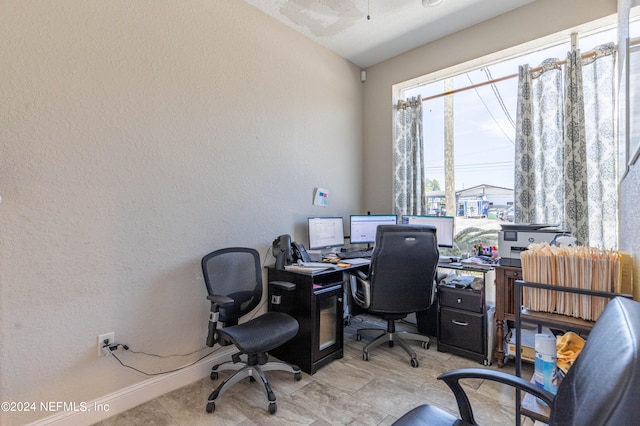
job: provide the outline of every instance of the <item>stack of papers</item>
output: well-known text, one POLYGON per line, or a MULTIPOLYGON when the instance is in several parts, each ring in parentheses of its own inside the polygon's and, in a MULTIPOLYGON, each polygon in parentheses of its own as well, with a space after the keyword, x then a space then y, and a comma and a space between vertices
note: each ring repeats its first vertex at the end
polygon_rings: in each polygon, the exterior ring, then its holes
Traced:
MULTIPOLYGON (((618 251, 582 246, 558 247, 543 243, 530 245, 528 250, 521 253, 523 278, 525 281, 613 293, 620 293, 622 289, 621 280, 621 256, 618 251)), ((609 299, 601 297, 551 291, 532 288, 523 288, 523 301, 526 308, 536 311, 557 313, 596 322, 609 299)))
POLYGON ((441 285, 444 285, 449 287, 466 288, 470 286, 475 281, 476 277, 472 275, 463 275, 449 274, 446 278, 441 281, 441 285))
POLYGON ((297 265, 285 265, 284 268, 288 271, 303 273, 311 274, 315 272, 323 271, 332 268, 332 266, 330 265, 319 267, 321 266, 315 267, 308 267, 297 265))
POLYGON ((467 259, 462 259, 460 262, 463 267, 467 267, 469 268, 476 269, 489 270, 493 268, 493 263, 487 263, 487 261, 481 258, 475 257, 467 259))

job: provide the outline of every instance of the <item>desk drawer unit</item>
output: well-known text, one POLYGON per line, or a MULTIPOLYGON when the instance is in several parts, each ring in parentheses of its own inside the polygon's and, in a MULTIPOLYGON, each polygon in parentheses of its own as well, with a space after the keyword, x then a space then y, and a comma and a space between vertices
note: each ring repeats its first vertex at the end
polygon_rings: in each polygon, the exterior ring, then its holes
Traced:
POLYGON ((442 352, 449 352, 476 360, 488 366, 486 316, 483 292, 469 289, 463 289, 440 286, 438 290, 439 305, 438 324, 438 350, 442 352))
POLYGON ((441 322, 440 334, 440 342, 449 345, 473 352, 480 353, 484 352, 484 314, 448 308, 441 308, 440 318, 441 322))
POLYGON ((483 299, 482 292, 465 289, 450 288, 441 286, 439 289, 439 302, 441 307, 448 307, 472 312, 483 313, 483 299))

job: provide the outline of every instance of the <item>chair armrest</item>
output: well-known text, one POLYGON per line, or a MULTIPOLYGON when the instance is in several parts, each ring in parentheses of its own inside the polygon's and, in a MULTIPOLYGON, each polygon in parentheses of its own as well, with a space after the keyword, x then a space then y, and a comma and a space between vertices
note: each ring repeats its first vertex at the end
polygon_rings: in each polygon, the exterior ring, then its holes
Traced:
POLYGON ((369 307, 371 299, 370 294, 370 284, 365 275, 362 271, 356 270, 356 274, 351 276, 350 282, 351 292, 353 298, 356 303, 361 307, 365 309, 369 307))
POLYGON ((227 296, 221 295, 208 295, 207 298, 211 303, 209 318, 207 339, 206 342, 207 346, 213 347, 217 341, 217 333, 216 333, 219 314, 219 308, 233 305, 234 301, 233 299, 227 296))
POLYGON ((471 405, 467 396, 459 381, 462 379, 480 379, 493 381, 508 385, 531 394, 543 400, 549 407, 553 406, 555 396, 551 393, 541 388, 522 378, 499 371, 477 368, 468 368, 453 370, 442 374, 437 378, 444 381, 453 392, 457 402, 460 416, 462 420, 470 424, 476 424, 474 419, 471 405))
POLYGON ((280 289, 287 291, 291 291, 295 290, 296 286, 296 284, 290 282, 282 281, 270 281, 269 284, 279 288, 280 289))
POLYGON ((208 295, 207 298, 210 301, 218 305, 223 307, 228 306, 234 303, 233 299, 229 297, 221 295, 208 295))

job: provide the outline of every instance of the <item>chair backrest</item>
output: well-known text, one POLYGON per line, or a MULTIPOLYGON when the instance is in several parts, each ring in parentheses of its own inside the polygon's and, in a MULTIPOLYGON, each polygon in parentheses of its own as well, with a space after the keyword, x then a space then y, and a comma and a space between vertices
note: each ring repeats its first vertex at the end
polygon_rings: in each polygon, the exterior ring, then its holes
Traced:
POLYGON ((638 424, 640 418, 640 303, 618 297, 609 302, 586 340, 585 346, 559 387, 550 416, 550 424, 559 425, 625 425, 638 424))
POLYGON ((429 308, 433 301, 435 288, 434 283, 439 255, 435 227, 428 225, 380 225, 377 229, 375 246, 372 254, 369 272, 369 279, 371 286, 371 302, 368 310, 383 313, 407 313, 423 311, 429 308))
POLYGON ((253 310, 260 302, 262 295, 262 271, 260 265, 259 253, 255 249, 238 247, 232 247, 218 250, 206 255, 201 262, 205 284, 209 295, 222 295, 232 298, 234 302, 233 306, 220 308, 219 315, 219 320, 228 326, 237 324, 239 318, 253 310))

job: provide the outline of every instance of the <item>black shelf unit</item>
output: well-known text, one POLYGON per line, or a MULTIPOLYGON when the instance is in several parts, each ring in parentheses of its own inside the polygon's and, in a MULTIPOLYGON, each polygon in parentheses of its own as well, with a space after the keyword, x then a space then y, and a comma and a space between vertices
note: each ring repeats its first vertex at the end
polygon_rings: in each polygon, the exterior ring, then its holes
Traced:
MULTIPOLYGON (((522 373, 522 365, 521 352, 522 348, 521 335, 521 326, 522 322, 537 324, 539 333, 543 325, 560 330, 589 333, 594 326, 595 322, 560 314, 525 310, 521 304, 523 287, 528 287, 560 292, 570 293, 611 299, 615 297, 621 297, 632 298, 632 295, 598 291, 586 289, 539 283, 515 280, 514 296, 515 300, 515 319, 514 323, 516 352, 515 359, 515 370, 516 376, 521 377, 522 373)), ((516 426, 521 424, 520 413, 543 423, 548 422, 549 409, 537 403, 532 395, 526 394, 522 399, 522 392, 516 388, 516 426)))
POLYGON ((295 317, 299 323, 299 330, 297 335, 287 343, 269 353, 281 360, 298 365, 302 370, 309 374, 313 374, 321 367, 332 361, 343 357, 343 336, 344 282, 346 270, 329 270, 317 272, 310 274, 276 269, 269 267, 268 272, 268 281, 288 281, 297 285, 294 291, 281 294, 279 304, 275 304, 270 290, 269 295, 269 310, 286 312, 295 317))

